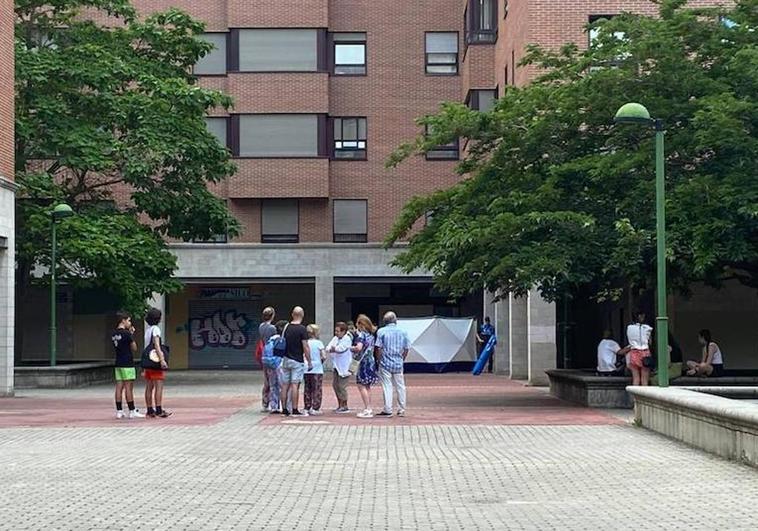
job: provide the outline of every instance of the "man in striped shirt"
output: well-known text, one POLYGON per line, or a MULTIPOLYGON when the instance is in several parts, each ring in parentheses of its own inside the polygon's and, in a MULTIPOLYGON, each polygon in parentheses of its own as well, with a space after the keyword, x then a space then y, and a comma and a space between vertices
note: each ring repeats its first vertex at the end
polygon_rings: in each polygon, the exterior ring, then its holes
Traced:
POLYGON ((397 414, 401 417, 405 416, 406 402, 406 390, 403 371, 403 364, 409 350, 410 343, 407 333, 397 326, 397 315, 393 312, 387 312, 384 316, 385 326, 378 331, 375 346, 375 354, 379 360, 379 373, 382 384, 384 399, 384 409, 376 416, 383 417, 391 417, 393 413, 393 385, 397 389, 398 409, 397 414))

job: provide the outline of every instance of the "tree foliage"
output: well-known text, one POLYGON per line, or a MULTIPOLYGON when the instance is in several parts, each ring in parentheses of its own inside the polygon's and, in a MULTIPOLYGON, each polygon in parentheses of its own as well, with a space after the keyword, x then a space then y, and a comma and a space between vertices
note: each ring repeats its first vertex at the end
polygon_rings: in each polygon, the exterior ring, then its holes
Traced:
POLYGON ((459 168, 463 181, 449 189, 412 200, 405 208, 387 239, 388 246, 407 237, 410 245, 395 262, 406 270, 425 267, 433 272, 439 286, 457 295, 480 288, 522 294, 535 285, 550 300, 583 286, 600 298, 614 296, 623 285, 643 290, 654 286, 655 233, 654 132, 646 127, 613 125, 613 115, 621 105, 633 100, 643 104, 666 125, 667 257, 671 289, 685 290, 695 280, 717 286, 729 277, 758 288, 758 0, 739 0, 733 8, 690 9, 683 0, 662 0, 657 18, 625 13, 594 24, 599 36, 586 51, 570 43, 555 52, 531 46, 522 65, 535 65, 541 73, 533 83, 522 88, 508 86, 492 111, 479 113, 456 103, 445 103, 438 114, 421 119, 435 134, 400 147, 387 164, 398 164, 405 158, 461 136, 467 143, 467 153, 459 168), (429 213, 429 223, 414 233, 414 223, 429 213))
POLYGON ((102 287, 117 295, 126 307, 140 311, 150 293, 176 290, 180 284, 170 278, 177 265, 164 239, 207 239, 217 233, 235 233, 238 227, 223 203, 208 190, 207 184, 219 182, 235 172, 228 153, 206 129, 204 118, 213 108, 229 108, 231 99, 219 92, 198 87, 190 67, 212 47, 200 38, 204 25, 175 8, 140 19, 127 0, 16 0, 16 173, 21 189, 18 211, 18 265, 20 282, 25 286, 37 278, 31 273, 37 265, 50 266, 50 207, 57 202, 67 202, 78 214, 62 222, 59 241, 59 277, 74 285, 102 287))

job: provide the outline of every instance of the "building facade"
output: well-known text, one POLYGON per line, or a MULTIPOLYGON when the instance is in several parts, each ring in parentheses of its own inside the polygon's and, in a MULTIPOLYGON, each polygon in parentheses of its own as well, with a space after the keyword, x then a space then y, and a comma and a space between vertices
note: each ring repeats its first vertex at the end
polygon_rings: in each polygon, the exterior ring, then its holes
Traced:
POLYGON ((15 205, 14 162, 14 55, 13 4, 12 0, 0 0, 0 396, 13 394, 14 362, 14 281, 15 261, 14 257, 15 205))
MULTIPOLYGON (((185 290, 177 294, 155 297, 153 304, 164 309, 167 340, 172 346, 173 367, 251 367, 257 320, 263 306, 273 305, 282 317, 298 303, 328 336, 336 320, 348 320, 363 312, 376 319, 390 307, 400 315, 491 316, 500 337, 495 362, 496 371, 544 384, 544 369, 556 366, 556 308, 533 293, 521 298, 485 293, 454 301, 435 291, 428 271, 404 274, 390 264, 400 249, 385 250, 381 244, 400 211, 411 198, 451 186, 461 178, 454 172, 462 147, 454 142, 388 170, 384 162, 399 145, 424 132, 414 120, 436 111, 443 101, 464 101, 473 109, 487 110, 509 85, 525 85, 537 74, 533 68, 518 66, 529 42, 555 48, 569 41, 588 46, 587 22, 626 11, 654 13, 657 5, 645 0, 573 0, 567 4, 541 0, 431 0, 370 2, 366 0, 171 0, 133 0, 142 15, 175 6, 206 22, 205 38, 216 47, 194 67, 202 85, 227 92, 236 102, 229 113, 220 111, 207 118, 208 127, 231 152, 239 171, 214 189, 242 224, 242 233, 233 239, 221 233, 212 242, 172 244, 185 290)), ((70 318, 70 343, 59 347, 61 359, 98 359, 109 352, 105 337, 112 323, 92 308, 69 300, 59 313, 70 318)))

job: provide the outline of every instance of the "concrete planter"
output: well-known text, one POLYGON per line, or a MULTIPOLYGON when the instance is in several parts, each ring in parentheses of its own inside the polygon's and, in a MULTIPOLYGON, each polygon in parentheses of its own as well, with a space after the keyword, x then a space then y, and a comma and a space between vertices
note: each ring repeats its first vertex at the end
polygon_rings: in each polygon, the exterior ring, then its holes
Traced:
POLYGON ((705 387, 699 388, 675 388, 635 387, 631 386, 626 389, 634 399, 635 419, 639 425, 690 445, 729 459, 737 460, 758 467, 758 405, 726 397, 733 396, 741 398, 758 398, 758 387, 748 388, 705 387))
POLYGON ((104 361, 102 362, 94 362, 59 365, 53 367, 45 366, 15 367, 14 374, 16 389, 33 388, 73 388, 105 383, 114 382, 114 362, 104 361))
POLYGON ((631 382, 631 378, 625 377, 597 376, 591 373, 579 370, 561 369, 555 369, 545 371, 549 378, 551 395, 570 402, 589 407, 604 408, 623 408, 630 409, 634 406, 632 400, 626 391, 626 386, 631 382))

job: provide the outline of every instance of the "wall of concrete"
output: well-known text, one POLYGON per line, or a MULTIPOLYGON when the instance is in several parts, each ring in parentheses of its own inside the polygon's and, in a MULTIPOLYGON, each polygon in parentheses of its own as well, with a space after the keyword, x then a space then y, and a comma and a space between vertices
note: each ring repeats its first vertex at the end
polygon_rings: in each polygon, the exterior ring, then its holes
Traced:
POLYGON ((14 332, 15 306, 14 301, 15 241, 14 230, 15 196, 14 189, 11 184, 0 177, 0 236, 5 243, 5 248, 0 248, 0 396, 12 395, 14 387, 14 332))

